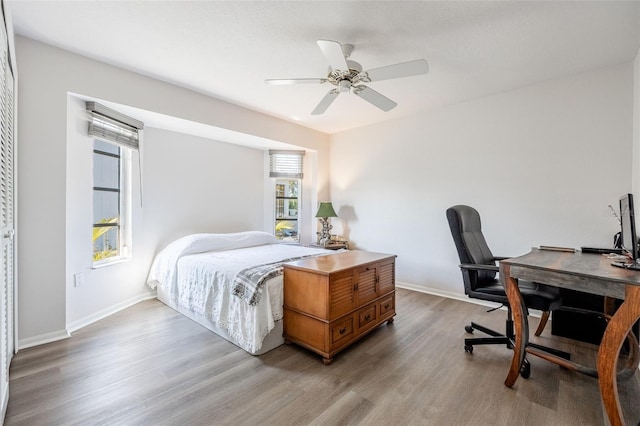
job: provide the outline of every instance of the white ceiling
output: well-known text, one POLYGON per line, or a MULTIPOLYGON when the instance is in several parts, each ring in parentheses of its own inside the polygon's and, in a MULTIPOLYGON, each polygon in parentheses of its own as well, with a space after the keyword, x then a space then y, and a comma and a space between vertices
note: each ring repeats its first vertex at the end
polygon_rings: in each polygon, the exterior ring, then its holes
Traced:
POLYGON ((336 132, 414 113, 420 110, 442 106, 634 59, 640 45, 640 2, 531 1, 527 2, 497 1, 442 2, 428 1, 291 1, 39 1, 18 0, 6 2, 11 9, 16 33, 46 43, 329 133, 336 132), (351 58, 367 69, 423 58, 429 62, 430 71, 427 75, 370 83, 371 87, 400 104, 387 114, 351 94, 342 94, 321 117, 309 114, 329 89, 329 85, 266 86, 263 80, 272 78, 326 77, 328 65, 316 43, 316 39, 328 39, 356 45, 351 58))

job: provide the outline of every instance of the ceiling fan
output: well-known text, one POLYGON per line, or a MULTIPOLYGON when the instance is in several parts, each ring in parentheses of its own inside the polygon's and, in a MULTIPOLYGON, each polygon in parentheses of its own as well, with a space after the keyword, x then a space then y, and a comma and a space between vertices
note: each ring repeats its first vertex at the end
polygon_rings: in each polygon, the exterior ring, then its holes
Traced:
POLYGON ((329 40, 316 40, 319 46, 330 65, 329 72, 326 78, 271 79, 264 80, 266 84, 273 85, 308 84, 322 84, 328 82, 336 87, 329 91, 311 113, 313 115, 323 114, 340 93, 352 93, 386 112, 396 107, 397 103, 363 84, 378 81, 424 74, 428 73, 429 67, 427 61, 422 59, 386 66, 364 71, 359 63, 348 59, 353 51, 354 46, 329 40))

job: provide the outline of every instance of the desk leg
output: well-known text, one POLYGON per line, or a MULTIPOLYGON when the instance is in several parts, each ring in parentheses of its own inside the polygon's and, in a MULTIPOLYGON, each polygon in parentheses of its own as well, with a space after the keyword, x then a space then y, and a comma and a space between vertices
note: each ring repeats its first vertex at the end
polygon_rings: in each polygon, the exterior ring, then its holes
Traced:
POLYGON ((500 264, 500 273, 510 305, 513 317, 515 332, 514 352, 510 369, 504 384, 511 388, 515 383, 520 373, 520 370, 525 357, 528 340, 528 320, 525 305, 516 280, 510 276, 510 265, 500 264))
POLYGON ((600 390, 606 411, 611 425, 616 426, 625 424, 623 418, 618 395, 616 374, 618 357, 622 344, 633 325, 640 317, 640 286, 626 285, 626 291, 625 300, 608 324, 599 348, 597 364, 600 390))

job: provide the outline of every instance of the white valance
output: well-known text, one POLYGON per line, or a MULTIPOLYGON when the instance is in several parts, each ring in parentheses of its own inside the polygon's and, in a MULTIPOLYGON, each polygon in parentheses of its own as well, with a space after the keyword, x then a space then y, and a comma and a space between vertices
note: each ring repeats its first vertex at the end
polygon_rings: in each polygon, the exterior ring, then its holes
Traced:
POLYGON ((142 122, 127 116, 95 102, 86 102, 86 108, 91 114, 88 131, 89 135, 93 135, 105 140, 127 148, 138 150, 140 138, 139 132, 145 127, 142 122))
POLYGON ((275 178, 282 178, 303 179, 303 157, 306 151, 286 150, 269 150, 270 160, 270 172, 269 176, 275 178))

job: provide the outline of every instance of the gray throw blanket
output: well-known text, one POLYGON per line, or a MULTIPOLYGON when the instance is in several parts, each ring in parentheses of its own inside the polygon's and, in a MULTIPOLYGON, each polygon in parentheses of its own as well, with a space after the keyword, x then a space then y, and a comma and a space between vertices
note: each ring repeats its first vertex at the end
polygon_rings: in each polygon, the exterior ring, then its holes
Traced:
POLYGON ((265 282, 272 278, 283 274, 283 263, 319 256, 326 255, 326 253, 315 254, 295 257, 267 264, 260 265, 244 269, 240 271, 234 280, 233 295, 245 300, 249 305, 256 306, 260 300, 264 287, 265 282))

